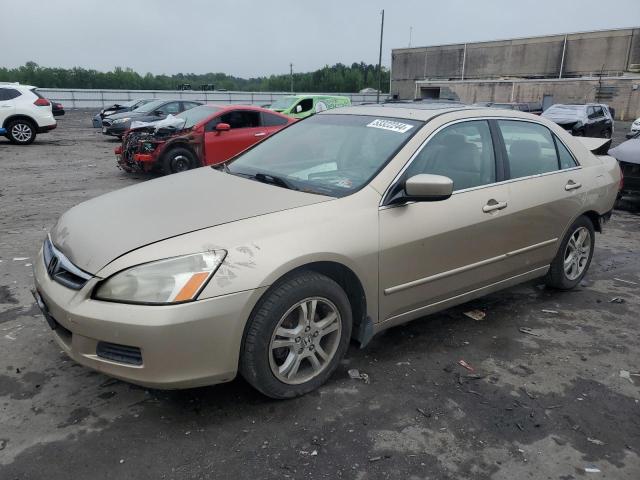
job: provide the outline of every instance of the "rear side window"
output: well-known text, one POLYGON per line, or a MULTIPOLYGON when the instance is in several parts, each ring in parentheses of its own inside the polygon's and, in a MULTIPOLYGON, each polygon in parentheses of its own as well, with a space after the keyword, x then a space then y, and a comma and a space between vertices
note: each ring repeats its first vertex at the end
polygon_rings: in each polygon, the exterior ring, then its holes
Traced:
POLYGON ((487 122, 483 120, 463 122, 447 127, 435 135, 425 146, 415 158, 407 170, 407 178, 421 173, 443 175, 453 180, 453 190, 460 190, 494 183, 496 179, 495 157, 490 130, 487 122))
POLYGON ((226 123, 230 125, 231 129, 250 128, 260 127, 260 113, 255 111, 245 110, 238 110, 236 111, 232 111, 221 116, 219 120, 223 123, 226 123))
POLYGON ((515 179, 559 170, 559 163, 554 140, 550 131, 544 126, 528 122, 499 120, 498 125, 506 147, 510 178, 515 179))
POLYGON ((555 143, 556 143, 559 160, 560 165, 560 169, 566 169, 575 167, 576 163, 572 155, 564 145, 558 138, 554 136, 555 143))
POLYGON ((7 100, 11 100, 20 96, 21 94, 18 90, 9 88, 0 88, 0 101, 7 100))
POLYGON ((288 123, 287 119, 283 118, 279 116, 264 112, 262 112, 262 116, 263 126, 267 127, 284 125, 288 123))

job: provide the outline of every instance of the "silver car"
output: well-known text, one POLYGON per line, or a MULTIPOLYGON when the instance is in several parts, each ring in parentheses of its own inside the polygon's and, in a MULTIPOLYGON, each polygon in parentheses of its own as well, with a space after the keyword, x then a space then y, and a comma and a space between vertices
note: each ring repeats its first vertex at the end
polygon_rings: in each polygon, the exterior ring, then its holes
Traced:
POLYGON ((352 339, 364 344, 382 330, 540 276, 552 287, 570 290, 587 272, 595 246, 595 235, 611 212, 621 176, 615 159, 598 153, 604 140, 573 137, 552 122, 526 113, 434 104, 429 108, 365 106, 331 110, 296 123, 220 166, 202 168, 116 191, 80 204, 64 214, 46 238, 35 268, 35 296, 61 348, 79 363, 126 381, 158 388, 184 388, 230 381, 240 372, 256 389, 273 398, 288 398, 311 391, 329 379, 352 339))

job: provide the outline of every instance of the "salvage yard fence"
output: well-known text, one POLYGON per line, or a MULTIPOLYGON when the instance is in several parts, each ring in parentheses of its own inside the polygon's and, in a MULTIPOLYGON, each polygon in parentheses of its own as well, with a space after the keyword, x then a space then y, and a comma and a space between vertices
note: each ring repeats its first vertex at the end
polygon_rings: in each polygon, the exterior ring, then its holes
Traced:
MULTIPOLYGON (((188 90, 178 91, 156 90, 121 90, 99 89, 73 89, 39 88, 38 93, 51 100, 62 103, 65 108, 101 108, 116 103, 142 98, 173 99, 177 98, 208 103, 242 104, 249 105, 266 105, 272 103, 281 97, 293 95, 287 92, 258 92, 236 91, 204 91, 188 90)), ((377 99, 377 93, 329 93, 325 95, 340 95, 349 97, 354 105, 366 103, 375 103, 377 99)), ((387 99, 388 94, 380 94, 380 101, 387 99)))

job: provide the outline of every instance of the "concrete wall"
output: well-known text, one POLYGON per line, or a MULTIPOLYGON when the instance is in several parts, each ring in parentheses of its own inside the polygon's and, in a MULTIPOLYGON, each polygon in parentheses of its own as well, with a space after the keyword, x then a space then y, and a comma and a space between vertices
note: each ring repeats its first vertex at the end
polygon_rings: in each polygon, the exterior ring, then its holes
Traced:
POLYGON ((543 78, 554 78, 559 76, 562 63, 563 77, 575 77, 594 74, 603 70, 610 75, 616 75, 629 70, 629 65, 640 64, 640 28, 567 34, 564 64, 562 60, 565 39, 565 35, 537 37, 498 41, 471 43, 466 45, 462 44, 402 49, 393 49, 392 54, 392 68, 391 91, 396 94, 403 82, 425 79, 480 79, 508 77, 543 78))
POLYGON ((451 91, 458 95, 461 101, 465 103, 472 103, 485 101, 506 102, 542 102, 544 95, 553 95, 553 103, 583 103, 596 102, 608 104, 615 109, 616 119, 621 120, 632 120, 640 117, 640 76, 620 78, 616 77, 599 79, 595 78, 551 80, 520 80, 506 81, 491 80, 483 81, 479 80, 461 81, 423 81, 413 82, 412 86, 406 89, 409 94, 404 98, 413 98, 416 91, 420 97, 420 89, 439 87, 444 91, 451 91))

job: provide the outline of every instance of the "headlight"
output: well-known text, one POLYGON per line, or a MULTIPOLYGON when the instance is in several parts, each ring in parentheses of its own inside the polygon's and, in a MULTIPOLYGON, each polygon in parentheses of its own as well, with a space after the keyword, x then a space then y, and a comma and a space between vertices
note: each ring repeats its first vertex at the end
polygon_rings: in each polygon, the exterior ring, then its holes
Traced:
POLYGON ((107 110, 102 112, 104 116, 110 115, 116 112, 114 111, 116 110, 107 110))
POLYGON ((120 272, 100 283, 95 291, 94 299, 131 303, 154 304, 159 305, 185 302, 195 300, 213 274, 225 258, 226 251, 222 250, 201 253, 173 258, 139 265, 120 272))
POLYGON ((113 122, 113 124, 118 124, 125 123, 130 120, 130 117, 126 117, 126 118, 115 119, 113 122))

